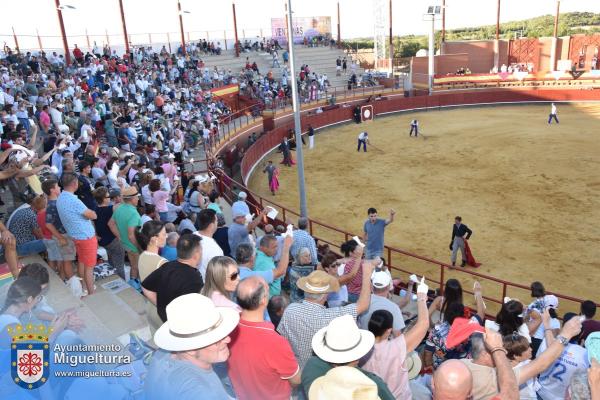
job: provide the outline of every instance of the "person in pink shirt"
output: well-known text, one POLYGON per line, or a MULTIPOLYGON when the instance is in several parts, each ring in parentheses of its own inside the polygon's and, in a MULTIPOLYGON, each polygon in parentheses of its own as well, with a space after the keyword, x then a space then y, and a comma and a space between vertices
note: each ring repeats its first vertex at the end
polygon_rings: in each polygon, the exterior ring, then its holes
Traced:
POLYGON ((49 106, 45 105, 40 113, 39 117, 40 127, 41 127, 43 132, 47 132, 50 126, 51 126, 51 122, 50 117, 48 113, 48 107, 49 106))
MULTIPOLYGON (((375 343, 374 348, 365 364, 363 365, 363 369, 374 373, 383 379, 397 400, 409 400, 413 398, 409 383, 408 371, 405 366, 405 361, 410 353, 415 350, 427 332, 429 325, 429 315, 426 303, 427 297, 426 293, 417 293, 418 309, 418 319, 416 325, 406 333, 391 339, 393 328, 393 316, 388 310, 378 310, 373 313, 368 325, 368 330, 375 335, 375 343)), ((408 292, 408 296, 413 295, 408 292)))
POLYGON ((159 214, 160 220, 164 222, 168 222, 168 207, 167 202, 171 196, 171 193, 167 191, 161 189, 161 183, 159 179, 153 179, 149 184, 149 189, 151 193, 152 198, 152 202, 155 206, 156 210, 159 214))
POLYGON ((163 160, 163 165, 162 163, 161 167, 163 170, 164 176, 168 179, 171 186, 173 186, 174 182, 174 178, 177 174, 177 168, 174 162, 174 158, 164 157, 163 160))

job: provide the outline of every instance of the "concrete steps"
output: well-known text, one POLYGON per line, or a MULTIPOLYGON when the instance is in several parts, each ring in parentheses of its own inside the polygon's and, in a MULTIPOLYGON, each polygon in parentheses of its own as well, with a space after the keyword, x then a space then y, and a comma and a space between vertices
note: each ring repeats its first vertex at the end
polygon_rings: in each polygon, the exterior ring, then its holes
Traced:
POLYGON ((107 278, 100 279, 95 282, 97 289, 95 293, 82 299, 76 298, 55 272, 49 268, 39 255, 25 257, 19 261, 24 265, 35 262, 44 265, 48 270, 50 279, 48 290, 45 296, 49 305, 58 313, 73 308, 86 326, 78 335, 87 344, 120 344, 122 352, 126 352, 125 347, 129 342, 129 333, 135 332, 145 340, 150 340, 150 331, 146 322, 144 302, 145 298, 115 275, 107 278), (113 280, 119 280, 125 285, 122 290, 114 292, 108 288, 113 280))
MULTIPOLYGON (((303 46, 295 46, 295 52, 296 62, 299 66, 307 64, 311 70, 316 72, 319 75, 326 74, 332 87, 343 87, 347 85, 347 81, 350 76, 350 62, 348 59, 348 74, 337 77, 335 62, 338 56, 343 59, 347 54, 341 49, 332 49, 325 47, 308 48, 303 46)), ((247 53, 241 52, 239 58, 235 56, 234 50, 228 50, 217 56, 211 56, 207 55, 202 58, 207 68, 213 69, 216 65, 219 70, 230 70, 234 73, 238 73, 245 65, 248 56, 250 63, 256 62, 259 70, 263 75, 271 71, 275 79, 281 79, 283 68, 285 67, 282 57, 283 50, 279 50, 279 61, 282 68, 272 68, 272 58, 267 52, 258 52, 252 51, 247 53)), ((365 72, 363 69, 358 67, 356 73, 358 77, 365 72)))

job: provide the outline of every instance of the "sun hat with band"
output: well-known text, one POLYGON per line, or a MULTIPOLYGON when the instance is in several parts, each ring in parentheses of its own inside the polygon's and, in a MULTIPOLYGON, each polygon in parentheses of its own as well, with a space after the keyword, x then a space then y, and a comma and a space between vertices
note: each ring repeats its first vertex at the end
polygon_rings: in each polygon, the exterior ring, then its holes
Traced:
POLYGON ((305 292, 313 294, 324 294, 337 292, 340 290, 339 281, 334 277, 321 270, 312 271, 307 277, 301 277, 297 282, 296 286, 305 292))
POLYGON ((230 334, 235 328, 239 321, 239 313, 230 307, 216 307, 210 298, 196 293, 179 296, 166 306, 167 321, 157 330, 154 336, 154 341, 157 346, 166 351, 187 351, 203 348, 221 340, 230 334))
POLYGON ((405 361, 404 366, 408 372, 408 376, 409 380, 415 379, 419 375, 422 368, 422 361, 417 352, 413 351, 407 355, 405 361))
POLYGON ((344 400, 372 400, 381 399, 378 396, 378 388, 376 383, 355 367, 341 366, 330 370, 324 375, 314 380, 310 387, 308 395, 309 400, 329 400, 333 399, 344 400))
POLYGON ((124 188, 121 193, 123 198, 130 198, 139 195, 139 193, 136 187, 132 186, 130 186, 125 188, 124 188))
POLYGON ((359 359, 365 355, 373 348, 375 341, 375 337, 370 331, 359 329, 354 318, 351 315, 347 314, 334 319, 325 327, 321 329, 313 336, 312 343, 312 349, 319 358, 327 362, 337 364, 345 364, 359 359))

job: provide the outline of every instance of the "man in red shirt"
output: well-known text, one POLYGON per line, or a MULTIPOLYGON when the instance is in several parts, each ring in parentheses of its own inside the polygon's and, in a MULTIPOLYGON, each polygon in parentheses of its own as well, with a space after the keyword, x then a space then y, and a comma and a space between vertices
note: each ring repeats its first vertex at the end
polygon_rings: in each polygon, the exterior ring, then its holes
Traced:
POLYGON ((264 279, 258 276, 252 276, 241 281, 237 288, 236 293, 238 303, 242 309, 240 322, 237 329, 231 334, 230 355, 228 362, 229 376, 239 400, 267 399, 274 400, 290 400, 292 388, 300 383, 301 374, 300 369, 290 345, 286 339, 276 333, 272 323, 263 321, 269 298, 269 287, 264 279))
POLYGON ((81 63, 84 61, 84 55, 82 51, 77 47, 77 44, 75 44, 75 47, 73 51, 73 54, 76 60, 81 63))

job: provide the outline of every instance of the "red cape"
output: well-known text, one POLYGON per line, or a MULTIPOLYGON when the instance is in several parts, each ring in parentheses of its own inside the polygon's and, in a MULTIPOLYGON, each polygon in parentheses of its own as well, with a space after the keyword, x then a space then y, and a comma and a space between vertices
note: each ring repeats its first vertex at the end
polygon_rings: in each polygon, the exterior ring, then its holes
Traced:
POLYGON ((466 264, 476 268, 480 266, 481 264, 476 261, 472 253, 469 245, 467 240, 465 238, 464 242, 465 246, 465 252, 467 261, 466 264))

